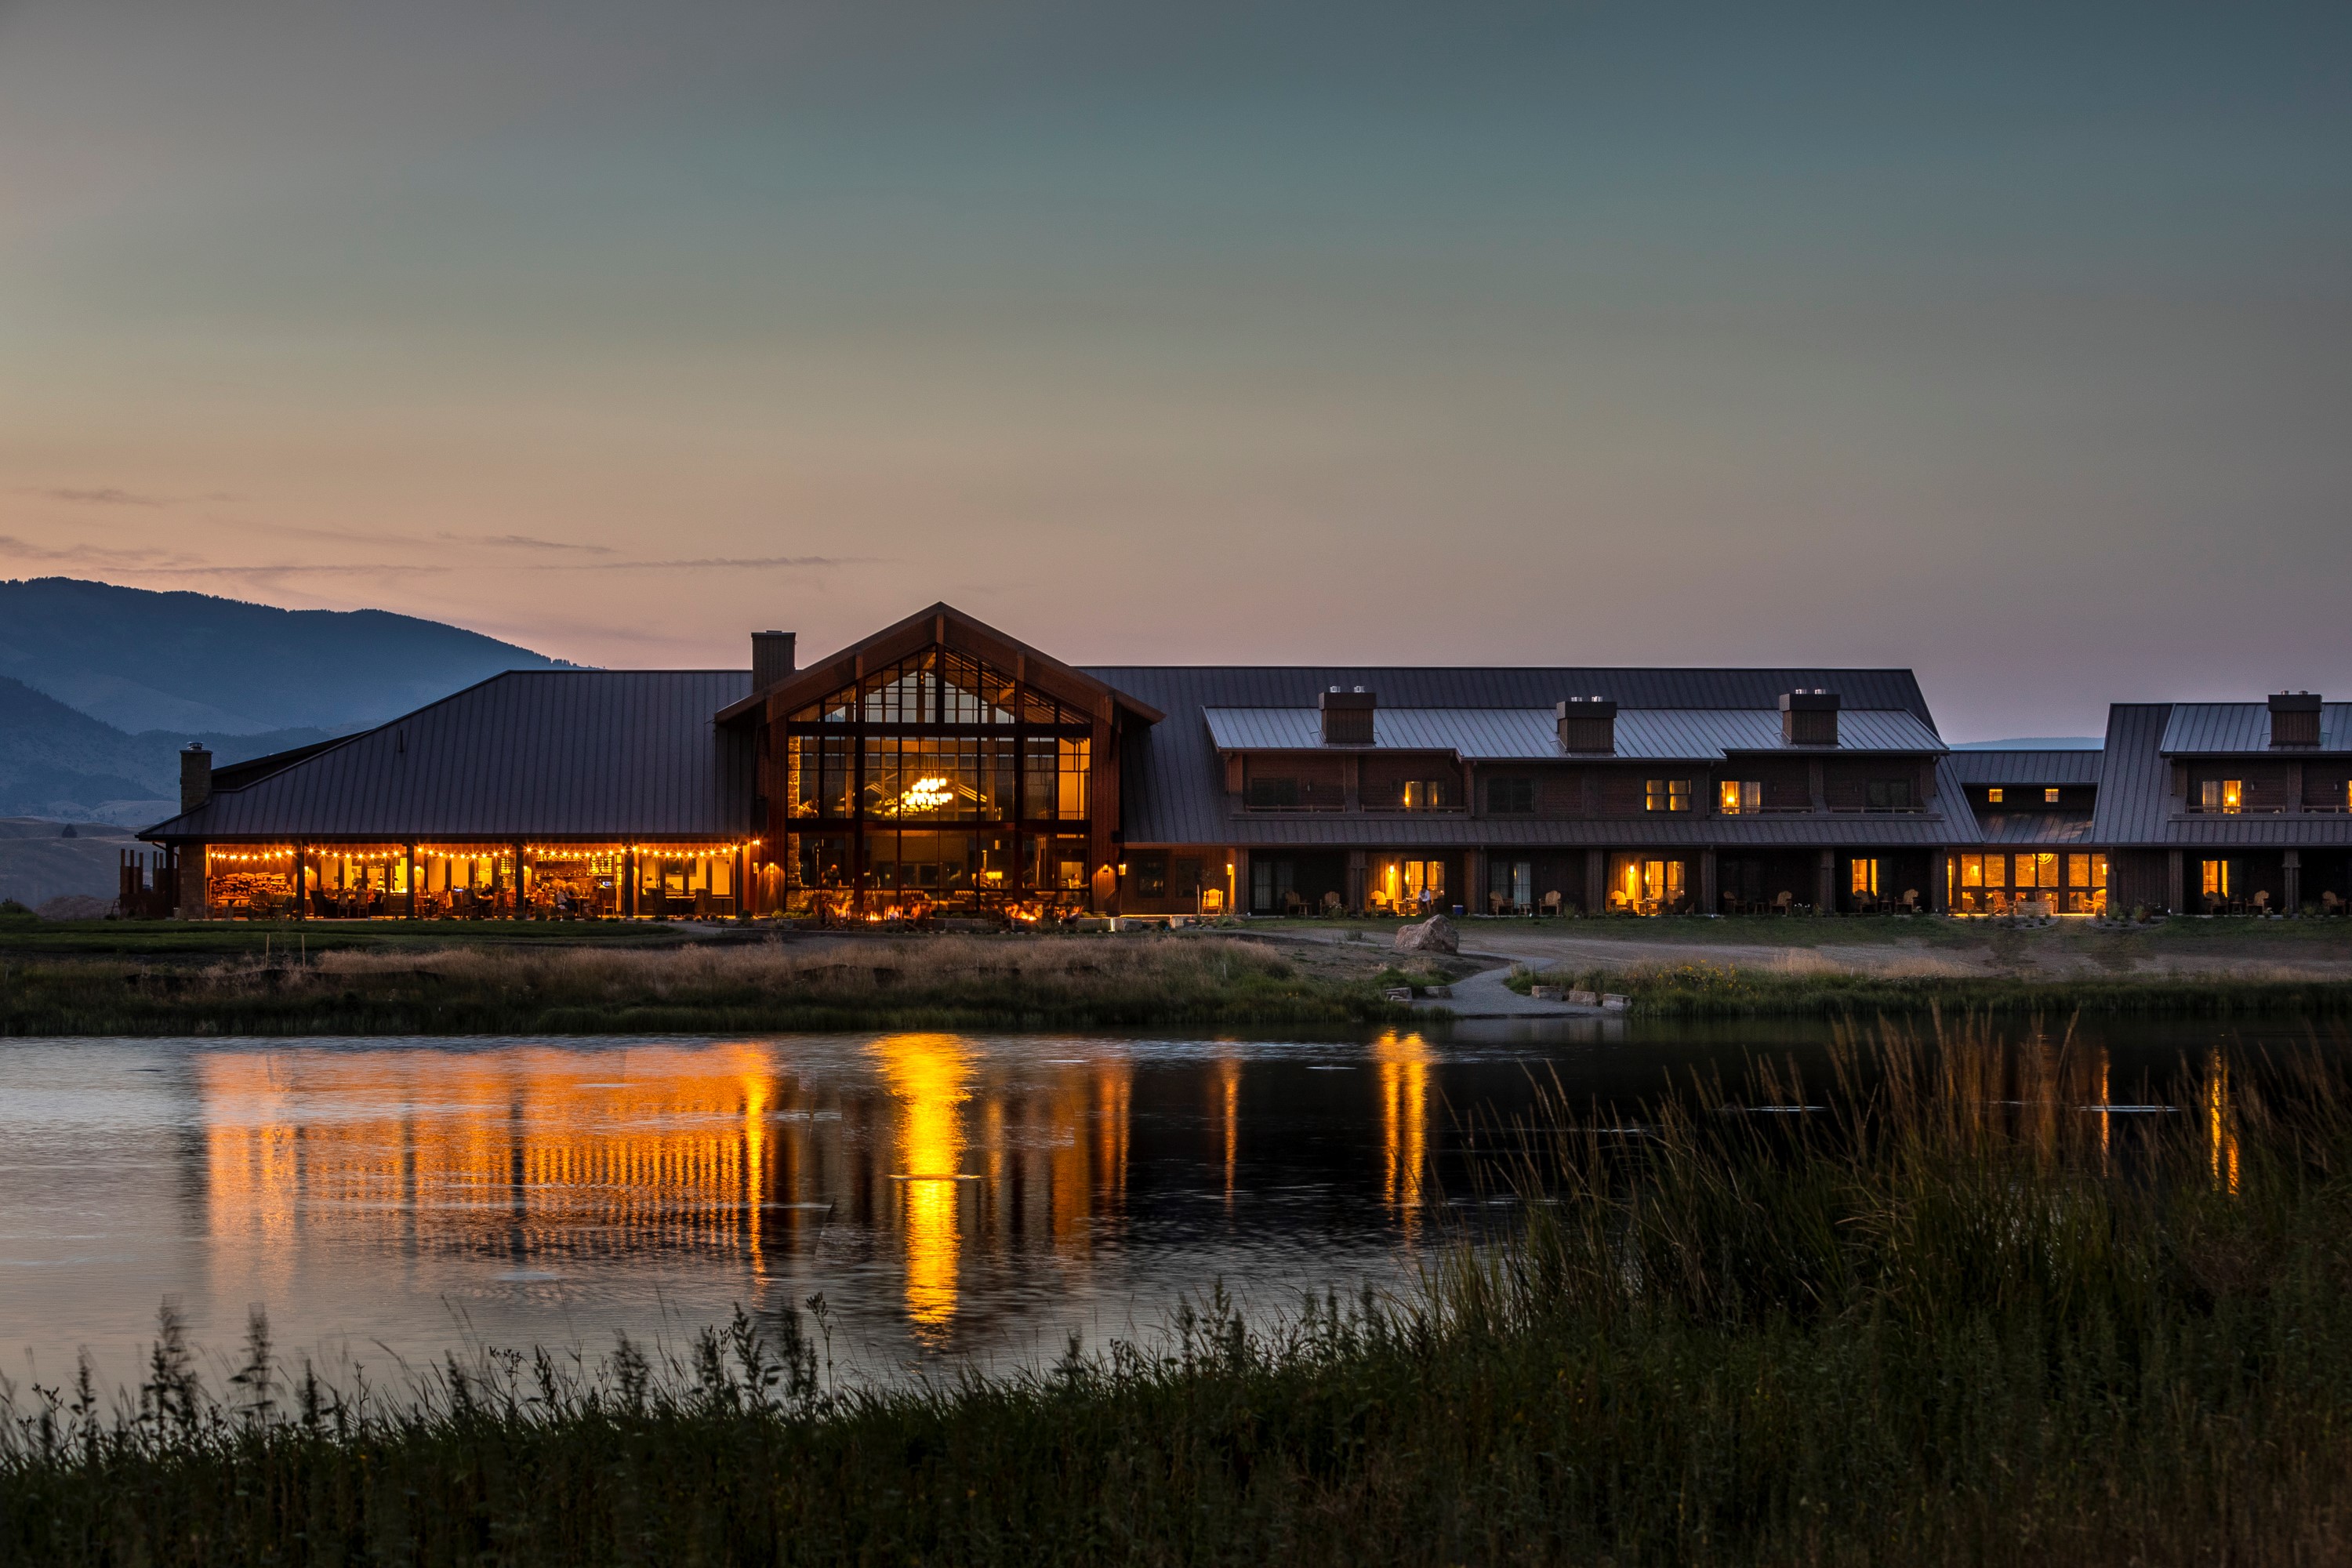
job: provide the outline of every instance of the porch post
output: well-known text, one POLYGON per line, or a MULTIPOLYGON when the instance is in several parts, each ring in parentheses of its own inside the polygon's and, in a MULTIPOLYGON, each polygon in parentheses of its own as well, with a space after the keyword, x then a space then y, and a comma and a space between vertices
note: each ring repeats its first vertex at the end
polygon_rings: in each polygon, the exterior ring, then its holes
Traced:
POLYGON ((2175 913, 2182 912, 2186 906, 2184 870, 2184 852, 2178 847, 2168 851, 2167 886, 2168 911, 2175 913))
POLYGON ((1700 910, 1706 913, 1719 913, 1721 907, 1718 892, 1718 872, 1717 851, 1710 847, 1701 850, 1699 883, 1700 910))
POLYGON ((2283 912, 2298 915, 2302 908, 2300 851, 2296 848, 2289 848, 2284 851, 2284 866, 2283 912))
POLYGON ((1931 911, 1937 914, 1948 914, 1951 858, 1949 851, 1939 849, 1932 856, 1929 897, 1931 911))
POLYGON ((1598 848, 1589 848, 1586 853, 1585 898, 1585 912, 1589 917, 1605 912, 1607 897, 1605 852, 1598 848))
POLYGON ((1349 851, 1344 897, 1349 912, 1361 912, 1366 907, 1368 854, 1363 848, 1349 851))
POLYGON ((1836 850, 1825 847, 1819 852, 1816 908, 1817 914, 1831 914, 1836 912, 1836 850))
POLYGON ((413 843, 404 845, 406 894, 406 917, 414 921, 417 917, 418 902, 416 846, 413 843))

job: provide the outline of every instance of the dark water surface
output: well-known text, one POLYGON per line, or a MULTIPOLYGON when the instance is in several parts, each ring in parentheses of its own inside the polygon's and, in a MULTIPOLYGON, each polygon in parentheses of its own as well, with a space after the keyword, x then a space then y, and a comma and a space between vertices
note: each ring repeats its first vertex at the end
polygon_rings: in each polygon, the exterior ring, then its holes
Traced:
MULTIPOLYGON (((233 1355, 253 1306, 267 1310, 281 1353, 396 1383, 400 1369, 484 1345, 609 1347, 615 1331, 677 1347, 700 1324, 824 1293, 843 1359, 872 1377, 964 1362, 997 1368, 1052 1360, 1075 1330, 1089 1342, 1150 1335, 1179 1300, 1220 1280, 1258 1311, 1295 1305, 1300 1290, 1395 1285, 1485 1205, 1465 1150, 1470 1124, 1527 1116, 1538 1085, 1558 1080, 1574 1099, 1648 1096, 1670 1077, 1717 1072, 1735 1084, 1758 1051, 1823 1068, 1828 1031, 1810 1026, 1691 1027, 1609 1022, 1325 1041, 1030 1036, 874 1035, 709 1038, 299 1041, 24 1040, 0 1043, 0 1376, 56 1384, 86 1346, 110 1385, 133 1381, 163 1300, 175 1300, 198 1344, 233 1355)), ((2187 1024, 2117 1026, 2074 1039, 2086 1103, 2163 1103, 2203 1061, 2341 1043, 2187 1024)))

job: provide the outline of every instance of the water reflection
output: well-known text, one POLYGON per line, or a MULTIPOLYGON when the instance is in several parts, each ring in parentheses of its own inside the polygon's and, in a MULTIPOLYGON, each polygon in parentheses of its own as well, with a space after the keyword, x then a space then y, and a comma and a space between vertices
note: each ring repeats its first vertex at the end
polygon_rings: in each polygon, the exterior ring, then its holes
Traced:
MULTIPOLYGON (((1678 1083, 1738 1082, 1753 1053, 1827 1076, 1825 1037, 1749 1029, 1469 1045, 1399 1030, 1353 1044, 897 1035, 708 1042, 434 1042, 217 1047, 187 1042, 16 1042, 0 1064, 0 1349, 36 1348, 43 1382, 69 1377, 75 1345, 91 1342, 116 1379, 131 1378, 159 1299, 179 1296, 200 1342, 233 1346, 250 1303, 268 1306, 285 1344, 310 1349, 333 1335, 381 1367, 383 1346, 418 1362, 466 1342, 601 1344, 615 1328, 642 1337, 824 1293, 864 1364, 899 1367, 947 1353, 1049 1363, 1069 1332, 1132 1335, 1215 1279, 1276 1310, 1303 1289, 1396 1280, 1446 1235, 1443 1194, 1472 1186, 1457 1119, 1502 1127, 1530 1112, 1535 1084, 1559 1079, 1574 1102, 1623 1103, 1678 1083)), ((2169 1033, 2137 1024, 2126 1034, 2022 1038, 1967 1078, 1967 1096, 2030 1137, 2082 1140, 2126 1163, 2157 1136, 2195 1137, 2219 1189, 2240 1183, 2237 1100, 2260 1060, 2203 1027, 2169 1033)))
POLYGON ((1433 1054, 1423 1036, 1388 1031, 1374 1042, 1371 1054, 1378 1065, 1381 1101, 1385 1201, 1398 1215, 1409 1235, 1418 1230, 1423 1199, 1423 1178, 1427 1168, 1428 1082, 1433 1054))

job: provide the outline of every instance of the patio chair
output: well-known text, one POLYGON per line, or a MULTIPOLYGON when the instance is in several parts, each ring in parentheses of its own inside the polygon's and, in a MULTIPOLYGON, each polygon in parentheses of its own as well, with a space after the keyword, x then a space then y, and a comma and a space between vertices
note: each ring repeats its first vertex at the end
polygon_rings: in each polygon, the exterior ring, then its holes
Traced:
POLYGON ((1917 889, 1906 889, 1900 901, 1904 913, 1915 915, 1918 912, 1920 896, 1917 889))
POLYGON ((1490 915, 1499 917, 1504 913, 1507 901, 1507 896, 1499 892, 1489 891, 1488 900, 1490 915))
POLYGON ((1786 916, 1791 913, 1794 903, 1794 897, 1791 891, 1783 889, 1771 902, 1772 912, 1786 916))
POLYGON ((1559 915, 1563 896, 1559 889, 1546 891, 1542 902, 1542 911, 1545 916, 1556 918, 1559 915))
POLYGON ((2332 917, 2343 914, 2347 907, 2345 901, 2331 890, 2323 890, 2320 899, 2320 905, 2323 915, 2332 917))
POLYGON ((2252 913, 2258 916, 2264 916, 2270 912, 2269 906, 2270 896, 2266 890, 2258 890, 2252 897, 2252 913))
POLYGON ((1327 917, 1336 916, 1340 912, 1343 901, 1340 894, 1336 891, 1326 891, 1322 900, 1322 911, 1327 917))

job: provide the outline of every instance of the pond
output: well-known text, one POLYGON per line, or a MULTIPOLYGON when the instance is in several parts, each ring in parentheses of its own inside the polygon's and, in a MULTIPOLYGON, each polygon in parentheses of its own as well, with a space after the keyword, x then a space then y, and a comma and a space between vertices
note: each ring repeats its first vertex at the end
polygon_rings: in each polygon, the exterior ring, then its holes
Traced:
MULTIPOLYGON (((677 1349, 701 1324, 824 1296, 840 1364, 867 1378, 1050 1363, 1069 1341, 1150 1338, 1180 1300, 1221 1283, 1257 1313, 1296 1306, 1301 1291, 1404 1286, 1421 1260, 1496 1204, 1473 1170, 1476 1130, 1530 1114, 1538 1086, 1558 1082, 1573 1100, 1635 1097, 1714 1072, 1733 1082, 1758 1051, 1822 1069, 1829 1035, 1819 1026, 1643 1026, 1612 1020, 1326 1040, 911 1034, 757 1037, 244 1041, 17 1040, 0 1047, 0 1373, 18 1384, 67 1382, 86 1347, 106 1387, 132 1384, 167 1297, 218 1366, 235 1353, 253 1308, 267 1311, 281 1357, 395 1384, 402 1370, 488 1346, 609 1349, 617 1331, 677 1349)), ((2162 1102, 2200 1061, 2312 1043, 2306 1029, 2254 1037, 2184 1023, 2079 1035, 2067 1050, 2085 1065, 2084 1103, 2162 1102)))

